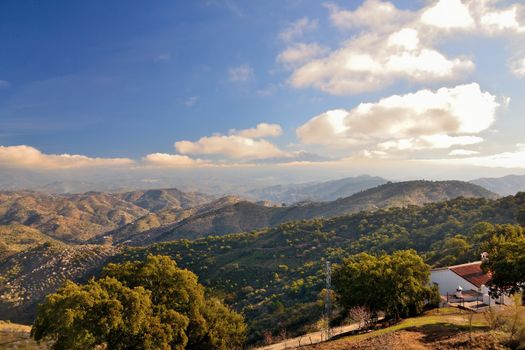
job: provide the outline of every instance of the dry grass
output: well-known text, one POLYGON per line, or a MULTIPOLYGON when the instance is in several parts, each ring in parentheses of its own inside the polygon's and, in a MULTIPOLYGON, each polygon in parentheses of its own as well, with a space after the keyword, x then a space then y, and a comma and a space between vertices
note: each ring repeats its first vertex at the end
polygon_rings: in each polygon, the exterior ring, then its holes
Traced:
POLYGON ((308 347, 308 350, 344 350, 349 349, 370 350, 374 349, 413 350, 439 349, 443 350, 460 349, 507 349, 502 344, 507 336, 504 332, 488 331, 486 320, 482 314, 474 314, 456 309, 448 308, 429 312, 420 317, 407 319, 393 326, 368 333, 343 338, 308 347))
POLYGON ((31 327, 29 326, 0 321, 0 350, 9 350, 13 349, 22 350, 46 350, 49 348, 44 344, 38 344, 30 338, 30 333, 31 327))

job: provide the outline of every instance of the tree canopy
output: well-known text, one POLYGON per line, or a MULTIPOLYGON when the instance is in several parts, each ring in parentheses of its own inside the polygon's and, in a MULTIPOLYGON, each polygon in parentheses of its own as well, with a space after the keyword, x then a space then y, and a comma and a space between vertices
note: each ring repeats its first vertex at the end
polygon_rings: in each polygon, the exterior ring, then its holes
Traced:
POLYGON ((429 286, 430 267, 412 250, 396 251, 391 255, 372 256, 366 253, 361 253, 344 260, 343 264, 336 266, 334 270, 334 288, 343 307, 350 309, 357 306, 365 306, 373 312, 383 311, 388 318, 397 318, 420 313, 427 302, 434 301, 437 294, 435 288, 429 286))
POLYGON ((92 279, 84 286, 69 282, 55 293, 48 296, 45 302, 40 306, 32 330, 32 336, 37 340, 45 339, 54 342, 53 349, 92 349, 98 346, 113 349, 232 349, 241 348, 245 337, 246 327, 242 316, 231 310, 216 298, 206 298, 204 287, 198 283, 197 278, 192 272, 178 268, 176 262, 165 256, 148 256, 145 262, 128 262, 121 264, 110 264, 104 269, 102 277, 98 280, 92 279))
POLYGON ((492 277, 488 284, 493 295, 498 296, 505 294, 510 295, 522 291, 525 286, 525 230, 522 226, 514 225, 500 225, 489 242, 484 244, 484 248, 488 254, 488 259, 483 262, 482 266, 485 271, 491 271, 492 277))

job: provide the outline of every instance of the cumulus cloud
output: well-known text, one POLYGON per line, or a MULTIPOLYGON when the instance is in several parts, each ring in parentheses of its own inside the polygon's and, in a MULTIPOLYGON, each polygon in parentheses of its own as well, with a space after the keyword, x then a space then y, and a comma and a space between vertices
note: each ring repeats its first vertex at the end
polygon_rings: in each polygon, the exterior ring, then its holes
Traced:
POLYGON ((17 168, 39 170, 78 169, 76 168, 98 167, 129 166, 134 164, 133 160, 125 158, 93 158, 82 155, 60 154, 46 154, 35 148, 27 145, 20 145, 18 146, 0 146, 0 166, 10 168, 17 168))
POLYGON ((504 32, 525 33, 525 23, 522 23, 519 18, 519 13, 524 11, 524 5, 516 3, 504 8, 497 8, 493 6, 490 6, 490 2, 486 1, 482 1, 476 2, 472 1, 471 3, 472 11, 478 14, 480 28, 491 34, 496 34, 504 32))
POLYGON ((229 135, 216 135, 203 137, 194 142, 190 141, 179 141, 175 143, 175 147, 178 152, 182 154, 194 154, 223 156, 234 159, 252 160, 274 158, 287 156, 287 153, 279 149, 277 146, 266 140, 261 137, 272 137, 279 136, 282 132, 280 125, 274 124, 260 123, 254 128, 242 130, 231 130, 229 135))
MULTIPOLYGON (((426 83, 430 81, 457 81, 474 70, 475 64, 469 57, 458 55, 450 56, 437 47, 438 42, 458 31, 467 35, 475 34, 488 36, 501 35, 516 37, 514 42, 521 43, 525 37, 525 5, 515 3, 506 7, 498 6, 498 1, 480 0, 437 0, 418 10, 402 10, 397 8, 390 2, 378 0, 365 0, 362 5, 352 11, 343 9, 333 4, 327 5, 332 23, 341 30, 352 30, 352 37, 342 43, 339 48, 322 52, 314 47, 299 46, 300 43, 292 44, 276 57, 285 66, 294 68, 288 82, 295 88, 315 88, 328 93, 337 95, 361 93, 381 89, 400 80, 418 83, 426 83)), ((513 59, 510 66, 513 73, 520 77, 525 76, 525 55, 519 55, 518 59, 513 59)), ((518 51, 525 49, 518 43, 518 51)))
POLYGON ((474 64, 471 60, 463 57, 450 58, 429 46, 421 42, 418 30, 411 28, 404 28, 387 36, 374 33, 363 34, 348 41, 339 49, 332 52, 326 57, 311 60, 294 70, 289 80, 292 86, 298 88, 313 87, 329 93, 338 95, 350 93, 357 93, 375 90, 391 84, 398 79, 403 79, 416 82, 441 81, 456 79, 473 70, 474 64))
POLYGON ((354 11, 345 10, 332 3, 325 4, 329 10, 332 23, 338 28, 344 30, 359 28, 368 28, 377 31, 387 31, 396 28, 413 19, 415 15, 410 11, 406 11, 398 9, 391 3, 387 1, 373 0, 367 0, 354 11))
POLYGON ((204 161, 199 159, 194 159, 184 155, 171 154, 161 153, 152 153, 154 154, 149 154, 142 159, 143 163, 148 166, 167 167, 189 167, 205 165, 208 164, 204 161))
POLYGON ((284 41, 287 42, 301 37, 305 34, 309 32, 315 31, 318 27, 318 21, 314 19, 310 19, 307 17, 303 17, 291 23, 279 33, 279 38, 284 41))
POLYGON ((458 28, 472 28, 475 23, 473 18, 470 13, 468 6, 464 4, 461 0, 439 0, 433 5, 423 11, 421 18, 422 23, 445 29, 458 28))
POLYGON ((475 135, 489 128, 495 120, 495 115, 499 104, 495 96, 487 92, 483 92, 478 84, 474 83, 449 88, 442 88, 435 91, 423 90, 403 95, 394 95, 380 100, 374 103, 362 103, 350 110, 341 109, 328 111, 316 116, 297 129, 297 136, 303 144, 318 144, 335 147, 351 147, 357 145, 376 145, 380 151, 393 150, 449 148, 455 145, 469 145, 482 142, 482 138, 475 135))
POLYGON ((260 123, 254 128, 239 130, 231 129, 230 134, 244 137, 249 138, 276 137, 282 135, 282 130, 281 126, 277 124, 260 123))
POLYGON ((252 79, 254 75, 253 70, 253 69, 249 64, 245 64, 238 66, 229 68, 228 72, 229 76, 229 79, 234 82, 246 82, 252 79))
POLYGON ((282 156, 286 154, 273 144, 265 140, 256 140, 249 138, 236 135, 231 135, 227 136, 221 135, 203 137, 196 142, 188 141, 179 141, 175 143, 175 147, 178 152, 182 154, 221 155, 231 158, 238 159, 262 159, 282 156))
POLYGON ((325 54, 328 50, 327 48, 320 45, 316 43, 297 43, 289 47, 279 54, 277 58, 278 62, 291 66, 303 63, 307 61, 321 56, 325 54))

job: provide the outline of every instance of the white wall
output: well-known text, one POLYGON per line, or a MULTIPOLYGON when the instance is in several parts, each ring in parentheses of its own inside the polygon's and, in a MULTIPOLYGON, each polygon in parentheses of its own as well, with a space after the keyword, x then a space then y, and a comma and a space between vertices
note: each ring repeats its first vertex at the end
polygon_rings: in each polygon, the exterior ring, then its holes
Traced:
POLYGON ((458 275, 452 271, 448 269, 440 269, 431 271, 430 279, 432 283, 438 284, 440 294, 443 295, 456 293, 455 292, 459 285, 462 287, 464 291, 470 290, 474 290, 479 291, 478 287, 469 282, 458 275))

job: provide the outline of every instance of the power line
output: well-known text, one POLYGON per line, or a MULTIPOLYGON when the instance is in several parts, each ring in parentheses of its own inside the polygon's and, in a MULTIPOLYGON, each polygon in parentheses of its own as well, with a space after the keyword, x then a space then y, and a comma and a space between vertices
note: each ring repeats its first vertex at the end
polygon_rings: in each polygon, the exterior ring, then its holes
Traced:
POLYGON ((331 339, 332 335, 332 330, 330 324, 332 318, 331 289, 331 275, 332 273, 330 261, 326 261, 326 283, 325 306, 325 319, 324 336, 325 340, 331 339))

